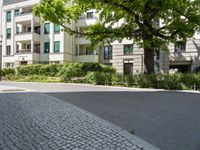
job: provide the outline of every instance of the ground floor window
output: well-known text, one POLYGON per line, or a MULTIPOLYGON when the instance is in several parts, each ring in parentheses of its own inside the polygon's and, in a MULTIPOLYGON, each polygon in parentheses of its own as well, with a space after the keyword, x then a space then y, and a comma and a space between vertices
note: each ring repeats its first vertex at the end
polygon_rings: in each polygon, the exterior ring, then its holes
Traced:
POLYGON ((8 68, 13 68, 14 67, 14 63, 5 63, 5 67, 8 68))
POLYGON ((112 46, 104 46, 104 59, 112 59, 112 46))

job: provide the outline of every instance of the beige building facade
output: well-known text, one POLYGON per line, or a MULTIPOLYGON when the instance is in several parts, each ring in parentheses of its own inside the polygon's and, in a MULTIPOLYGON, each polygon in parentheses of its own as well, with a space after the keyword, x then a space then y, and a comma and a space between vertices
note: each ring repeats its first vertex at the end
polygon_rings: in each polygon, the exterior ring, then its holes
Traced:
MULTIPOLYGON (((43 22, 37 17, 33 15, 32 8, 36 3, 40 3, 40 0, 0 0, 2 2, 0 14, 2 18, 1 17, 0 41, 2 41, 2 67, 15 67, 28 64, 45 64, 54 63, 77 62, 96 62, 111 65, 121 74, 137 74, 145 72, 144 61, 144 50, 141 48, 132 42, 134 41, 125 39, 121 42, 114 42, 110 45, 103 45, 91 50, 90 47, 90 41, 83 36, 82 35, 72 36, 62 31, 62 27, 58 25, 48 22, 43 22)), ((169 51, 165 52, 161 50, 157 50, 155 53, 155 68, 156 72, 161 73, 175 72, 177 71, 186 72, 193 71, 200 65, 199 56, 200 39, 198 35, 196 35, 195 39, 190 39, 186 42, 178 41, 176 45, 172 44, 169 45, 169 51)), ((90 25, 95 24, 98 20, 98 15, 95 10, 91 10, 82 14, 82 15, 77 22, 70 25, 71 28, 80 32, 90 25)))

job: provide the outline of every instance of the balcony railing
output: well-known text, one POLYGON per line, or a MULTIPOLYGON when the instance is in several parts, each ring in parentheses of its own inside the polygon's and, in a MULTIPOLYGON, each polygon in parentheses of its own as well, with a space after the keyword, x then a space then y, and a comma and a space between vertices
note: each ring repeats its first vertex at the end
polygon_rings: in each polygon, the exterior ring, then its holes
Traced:
MULTIPOLYGON (((16 53, 18 54, 27 53, 31 53, 31 49, 20 49, 22 50, 17 50, 16 53)), ((34 49, 34 53, 40 53, 40 49, 34 49)))
POLYGON ((32 10, 26 10, 28 11, 24 11, 16 13, 15 12, 15 16, 23 16, 21 15, 31 14, 32 12, 32 10))
POLYGON ((40 32, 34 32, 24 31, 22 32, 17 32, 16 35, 20 35, 29 34, 33 33, 40 34, 40 32))
POLYGON ((31 49, 19 49, 21 50, 17 50, 17 54, 24 53, 31 53, 31 49))

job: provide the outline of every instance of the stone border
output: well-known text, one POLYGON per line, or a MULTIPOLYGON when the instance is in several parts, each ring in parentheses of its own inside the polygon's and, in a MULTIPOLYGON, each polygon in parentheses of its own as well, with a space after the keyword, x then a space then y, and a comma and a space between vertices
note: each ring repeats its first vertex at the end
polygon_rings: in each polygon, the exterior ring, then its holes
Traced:
POLYGON ((35 84, 33 83, 44 85, 54 85, 52 84, 61 85, 75 85, 82 86, 102 88, 110 88, 114 89, 117 88, 115 89, 129 90, 135 92, 135 91, 138 92, 172 92, 187 93, 193 93, 200 94, 200 91, 186 90, 173 90, 159 89, 143 88, 136 88, 126 87, 114 86, 98 85, 88 84, 72 83, 56 83, 40 82, 23 82, 7 81, 1 81, 0 84, 1 82, 4 83, 30 83, 35 84))

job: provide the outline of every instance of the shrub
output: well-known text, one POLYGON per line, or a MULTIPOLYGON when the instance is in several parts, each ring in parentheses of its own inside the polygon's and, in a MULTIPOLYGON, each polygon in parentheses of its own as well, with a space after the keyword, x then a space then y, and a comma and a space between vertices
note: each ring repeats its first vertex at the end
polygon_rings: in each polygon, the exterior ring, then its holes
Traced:
POLYGON ((59 73, 59 77, 60 75, 63 82, 67 82, 71 80, 71 78, 75 77, 79 77, 83 76, 82 69, 81 71, 80 67, 76 67, 72 65, 68 65, 70 66, 65 67, 67 66, 62 67, 59 73))
POLYGON ((15 73, 15 69, 11 68, 3 68, 5 69, 1 70, 1 75, 3 76, 14 75, 15 73))
POLYGON ((39 71, 40 76, 41 75, 44 75, 54 77, 58 74, 62 66, 59 64, 52 64, 48 65, 42 65, 39 71))
POLYGON ((123 80, 126 85, 126 86, 130 87, 131 86, 135 86, 135 79, 133 75, 128 75, 124 76, 123 80))
MULTIPOLYGON (((101 71, 104 72, 114 74, 116 74, 116 69, 111 66, 106 65, 102 64, 101 65, 101 71)), ((100 70, 99 69, 99 71, 100 71, 100 70)))
POLYGON ((81 68, 82 70, 85 75, 89 72, 101 72, 102 70, 102 66, 98 63, 82 63, 81 68))
POLYGON ((91 84, 102 85, 110 85, 112 81, 112 74, 108 73, 100 72, 90 72, 86 75, 85 79, 86 77, 86 82, 91 84))
POLYGON ((34 64, 36 65, 29 65, 21 66, 17 68, 17 74, 20 75, 24 76, 33 75, 40 75, 40 70, 43 65, 39 64, 34 64))
POLYGON ((118 86, 123 85, 123 76, 119 74, 113 74, 112 77, 112 85, 114 86, 118 86))

